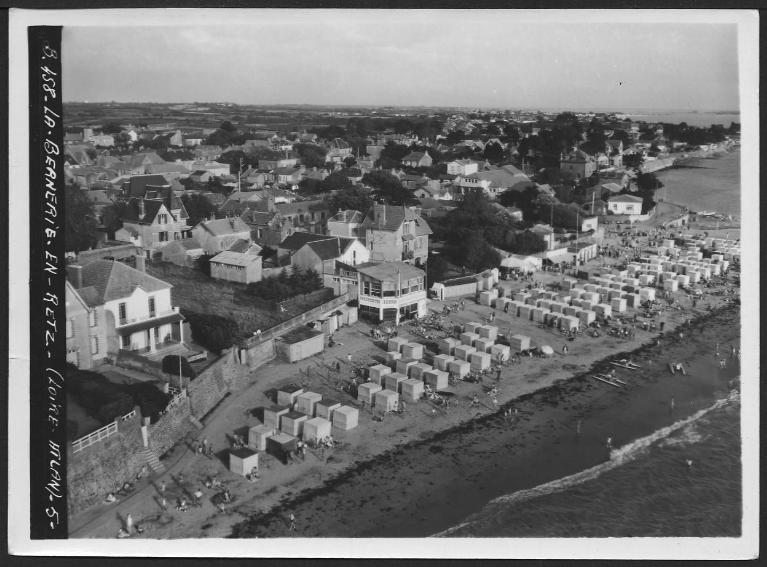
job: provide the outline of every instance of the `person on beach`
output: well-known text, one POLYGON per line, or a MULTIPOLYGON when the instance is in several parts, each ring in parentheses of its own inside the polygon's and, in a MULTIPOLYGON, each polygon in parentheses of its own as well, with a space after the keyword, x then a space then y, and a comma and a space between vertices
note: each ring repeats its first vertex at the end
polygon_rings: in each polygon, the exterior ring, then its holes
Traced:
POLYGON ((608 437, 606 441, 606 446, 608 450, 611 450, 612 448, 612 438, 610 437, 608 437))
POLYGON ((133 530, 133 520, 132 516, 129 512, 126 517, 125 524, 125 528, 128 533, 128 534, 132 534, 133 530))
POLYGON ((290 513, 289 518, 290 523, 289 527, 289 531, 296 531, 296 524, 295 517, 293 513, 290 513))
POLYGON ((166 487, 166 483, 163 479, 160 484, 159 487, 159 491, 161 494, 165 493, 166 487))
POLYGON ((692 468, 693 464, 693 462, 691 459, 687 459, 685 462, 688 469, 688 470, 692 468))
POLYGON ((346 359, 347 357, 347 363, 351 364, 352 362, 352 354, 350 353, 348 353, 346 359))
POLYGON ((582 419, 580 419, 577 421, 576 428, 576 435, 580 436, 581 433, 582 419))
POLYGON ((673 396, 672 395, 670 402, 670 411, 673 411, 675 407, 675 400, 673 396))
POLYGON ((496 381, 500 381, 501 377, 501 368, 499 367, 496 372, 496 381))

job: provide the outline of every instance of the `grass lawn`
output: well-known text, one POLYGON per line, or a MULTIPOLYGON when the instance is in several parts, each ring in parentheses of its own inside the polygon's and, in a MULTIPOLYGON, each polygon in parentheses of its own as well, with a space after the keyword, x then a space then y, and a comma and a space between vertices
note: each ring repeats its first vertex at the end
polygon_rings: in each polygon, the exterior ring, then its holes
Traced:
POLYGON ((259 329, 264 330, 314 307, 322 302, 316 298, 307 300, 295 299, 290 301, 286 311, 282 312, 278 309, 269 309, 257 304, 247 292, 245 284, 215 280, 195 269, 177 266, 170 263, 159 262, 146 264, 146 272, 174 286, 171 292, 172 304, 186 310, 223 316, 235 321, 244 335, 249 335, 259 329))

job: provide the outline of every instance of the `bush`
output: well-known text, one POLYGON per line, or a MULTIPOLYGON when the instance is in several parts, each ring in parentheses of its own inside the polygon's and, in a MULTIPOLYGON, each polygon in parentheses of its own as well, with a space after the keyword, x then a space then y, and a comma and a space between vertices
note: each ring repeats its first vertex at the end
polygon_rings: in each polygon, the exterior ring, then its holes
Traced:
POLYGON ((90 416, 97 420, 102 425, 109 423, 119 416, 130 412, 134 406, 134 399, 118 385, 111 382, 104 376, 95 372, 83 370, 67 371, 68 391, 85 411, 90 416))
POLYGON ((218 354, 224 349, 229 348, 239 340, 240 336, 240 330, 238 324, 234 321, 222 316, 182 310, 182 313, 189 323, 194 341, 197 342, 208 349, 218 354))
POLYGON ((161 391, 153 384, 149 382, 139 382, 141 383, 128 384, 123 386, 131 396, 133 400, 133 404, 139 406, 142 416, 149 417, 151 422, 155 422, 161 413, 167 406, 171 396, 161 391))
POLYGON ((180 360, 181 376, 191 379, 196 378, 196 373, 186 358, 187 357, 181 357, 177 355, 166 355, 162 361, 162 371, 169 374, 176 376, 179 374, 179 358, 180 360))
POLYGON ((311 270, 304 271, 297 268, 294 268, 290 276, 284 268, 278 276, 273 276, 254 283, 248 284, 248 292, 253 295, 265 300, 278 302, 297 295, 306 294, 322 288, 323 284, 322 280, 318 272, 311 270))

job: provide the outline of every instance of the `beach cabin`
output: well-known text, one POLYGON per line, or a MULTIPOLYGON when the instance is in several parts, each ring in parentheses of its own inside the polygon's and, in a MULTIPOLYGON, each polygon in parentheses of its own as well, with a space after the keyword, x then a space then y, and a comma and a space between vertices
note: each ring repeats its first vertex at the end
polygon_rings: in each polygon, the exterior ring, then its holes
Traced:
POLYGON ((378 364, 369 368, 369 375, 370 381, 376 384, 381 385, 384 376, 392 372, 391 368, 382 364, 378 364))
POLYGON ((305 392, 296 397, 296 407, 297 411, 305 414, 310 417, 314 417, 316 404, 322 399, 322 395, 314 392, 305 392))
POLYGON ((316 417, 305 421, 303 429, 303 440, 308 443, 316 443, 331 435, 332 423, 328 420, 321 417, 316 417))
POLYGON ((392 368, 396 367, 396 361, 402 359, 402 354, 399 352, 390 351, 384 354, 384 359, 385 357, 385 362, 388 366, 392 368))
POLYGON ((400 392, 400 383, 407 379, 406 375, 394 372, 384 376, 383 381, 383 385, 385 389, 390 390, 396 392, 400 392))
POLYGON ((290 407, 278 406, 272 406, 268 408, 264 408, 264 425, 275 430, 280 430, 280 421, 281 417, 290 411, 290 407))
POLYGON ((470 371, 470 362, 463 360, 455 360, 448 363, 448 372, 451 373, 460 379, 468 375, 470 371))
POLYGON ((447 372, 434 369, 424 372, 423 378, 424 382, 433 389, 438 391, 447 388, 449 384, 449 376, 447 372))
POLYGON ((374 398, 374 404, 377 409, 385 412, 390 411, 394 411, 398 408, 399 394, 395 391, 384 389, 375 393, 374 398))
POLYGON ((387 350, 390 351, 401 352, 401 347, 409 342, 406 338, 402 337, 393 337, 389 339, 387 345, 387 350))
POLYGON ((490 339, 494 341, 497 340, 498 331, 498 327, 493 325, 485 325, 478 328, 476 332, 482 338, 490 339))
POLYGON ((285 386, 278 389, 277 394, 277 401, 278 405, 292 408, 294 405, 298 396, 304 392, 303 388, 293 384, 285 386))
POLYGON ((455 357, 462 360, 469 361, 469 356, 477 350, 472 346, 464 345, 455 348, 455 357))
POLYGON ((509 337, 509 346, 513 352, 518 352, 530 349, 530 337, 528 336, 516 334, 509 337))
POLYGON ((348 431, 357 427, 359 418, 359 411, 355 408, 347 406, 341 406, 333 411, 332 420, 333 427, 334 427, 340 430, 348 431))
POLYGON ((277 351, 281 356, 285 360, 292 363, 310 357, 323 351, 325 347, 325 335, 323 331, 318 330, 304 326, 299 326, 278 338, 275 342, 277 351))
POLYGON ((418 401, 424 394, 424 384, 422 381, 413 379, 406 379, 400 383, 401 393, 403 401, 414 403, 418 401))
POLYGON ((419 360, 423 358, 424 350, 424 346, 418 343, 411 342, 401 346, 401 350, 403 357, 419 360))
POLYGON ((464 324, 464 331, 468 333, 476 333, 478 328, 482 326, 482 324, 475 321, 471 321, 473 322, 468 322, 464 324))
POLYGON ((327 420, 331 420, 334 410, 341 406, 341 403, 335 400, 326 398, 316 403, 315 409, 316 417, 320 417, 327 420))
POLYGON ((264 424, 251 427, 248 432, 248 447, 255 451, 266 451, 267 438, 277 431, 273 428, 264 424))
POLYGON ((409 367, 409 372, 408 377, 415 379, 422 380, 424 372, 432 369, 433 367, 425 363, 417 363, 409 367))
POLYGON ((474 332, 465 332, 460 335, 461 344, 464 345, 473 346, 475 341, 480 338, 479 334, 474 332))
POLYGON ((510 359, 510 347, 506 345, 496 344, 491 346, 490 351, 491 356, 493 360, 504 362, 510 359))
POLYGON ((373 405, 374 401, 374 394, 379 391, 383 389, 381 385, 371 382, 366 382, 358 386, 357 400, 361 402, 365 403, 369 405, 373 405))
POLYGON ((448 366, 448 363, 456 359, 452 356, 444 354, 439 354, 434 357, 433 362, 434 367, 439 370, 446 371, 448 366))
POLYGON ((299 437, 303 430, 304 422, 308 420, 308 415, 295 411, 291 411, 281 416, 280 423, 280 431, 294 437, 299 437))
POLYGON ((289 456, 296 449, 297 439, 294 437, 284 433, 279 432, 267 439, 267 453, 273 456, 279 460, 284 464, 287 464, 289 456))
POLYGON ((482 352, 475 352, 470 355, 470 366, 472 370, 477 371, 482 371, 490 368, 491 362, 491 358, 490 354, 482 352))
POLYGON ((239 449, 231 450, 229 454, 229 468, 230 472, 242 476, 249 474, 254 468, 258 469, 259 461, 259 456, 257 452, 249 448, 241 448, 239 449))
POLYGON ((418 361, 414 359, 409 358, 403 359, 396 361, 396 372, 405 375, 409 375, 409 370, 410 366, 418 363, 418 361))
POLYGON ((438 349, 441 354, 449 355, 453 355, 455 348, 461 344, 460 340, 453 338, 446 338, 438 341, 438 349))

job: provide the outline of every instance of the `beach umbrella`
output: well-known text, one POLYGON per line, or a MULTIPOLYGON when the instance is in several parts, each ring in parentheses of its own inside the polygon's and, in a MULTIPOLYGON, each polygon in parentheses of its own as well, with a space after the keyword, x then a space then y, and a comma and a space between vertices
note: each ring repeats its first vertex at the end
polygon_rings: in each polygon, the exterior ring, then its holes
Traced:
POLYGON ((540 347, 540 349, 541 353, 546 356, 551 356, 555 353, 554 352, 552 347, 548 345, 544 345, 540 347))

